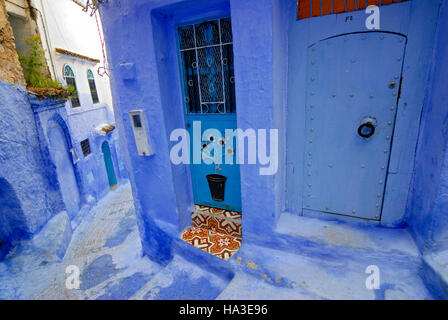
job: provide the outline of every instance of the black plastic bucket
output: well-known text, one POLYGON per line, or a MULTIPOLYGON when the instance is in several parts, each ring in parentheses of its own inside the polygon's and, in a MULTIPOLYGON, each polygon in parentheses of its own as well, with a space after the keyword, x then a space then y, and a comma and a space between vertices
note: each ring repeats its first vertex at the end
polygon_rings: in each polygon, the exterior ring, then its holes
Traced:
POLYGON ((215 201, 224 201, 225 183, 227 178, 224 176, 216 174, 211 174, 206 176, 208 181, 209 186, 212 198, 215 201))

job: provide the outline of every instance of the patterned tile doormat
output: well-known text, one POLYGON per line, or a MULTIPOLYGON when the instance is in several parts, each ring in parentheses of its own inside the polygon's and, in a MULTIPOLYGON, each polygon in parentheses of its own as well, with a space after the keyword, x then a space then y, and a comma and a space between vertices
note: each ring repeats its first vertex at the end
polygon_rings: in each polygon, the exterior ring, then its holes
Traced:
POLYGON ((197 205, 192 215, 192 227, 187 228, 182 234, 181 238, 188 243, 208 253, 225 260, 229 258, 239 250, 242 240, 241 213, 197 205))

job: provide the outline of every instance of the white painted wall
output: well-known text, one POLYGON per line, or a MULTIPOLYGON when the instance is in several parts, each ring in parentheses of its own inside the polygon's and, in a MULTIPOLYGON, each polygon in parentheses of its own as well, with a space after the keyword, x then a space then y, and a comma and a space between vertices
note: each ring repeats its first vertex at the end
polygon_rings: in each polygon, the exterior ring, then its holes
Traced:
MULTIPOLYGON (((70 102, 67 102, 66 108, 69 115, 82 113, 88 111, 86 117, 89 117, 90 111, 97 108, 102 109, 106 106, 111 113, 113 112, 113 105, 108 75, 100 76, 97 72, 98 68, 104 65, 101 43, 95 16, 90 16, 90 9, 88 13, 82 11, 82 7, 70 0, 34 0, 32 5, 42 13, 42 17, 38 16, 38 23, 43 45, 47 52, 46 53, 49 67, 54 76, 65 84, 63 77, 63 68, 65 64, 69 64, 75 73, 76 83, 81 104, 81 107, 75 108, 71 108, 70 102), (94 75, 100 103, 93 104, 87 79, 87 69, 92 69, 94 75), (102 62, 98 63, 87 60, 55 52, 55 48, 60 48, 99 60, 102 62), (49 60, 53 59, 53 63, 49 60)), ((101 29, 101 23, 99 15, 97 15, 98 21, 101 29)), ((107 120, 113 121, 113 119, 104 119, 107 120)))
POLYGON ((8 0, 4 2, 6 3, 5 4, 8 14, 11 14, 21 18, 26 19, 27 15, 26 11, 27 5, 26 0, 8 0))

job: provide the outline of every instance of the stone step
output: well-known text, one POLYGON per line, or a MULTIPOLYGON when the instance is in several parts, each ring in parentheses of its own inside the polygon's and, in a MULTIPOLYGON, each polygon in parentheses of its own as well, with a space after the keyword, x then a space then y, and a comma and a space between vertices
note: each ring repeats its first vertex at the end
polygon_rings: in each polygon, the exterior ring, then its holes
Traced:
POLYGON ((177 255, 175 255, 170 263, 160 271, 135 294, 131 298, 131 300, 206 300, 215 299, 227 286, 231 279, 227 277, 210 272, 191 262, 177 255))
POLYGON ((431 250, 425 253, 423 257, 423 277, 429 288, 431 292, 432 292, 436 299, 441 299, 445 300, 448 299, 448 250, 441 248, 442 249, 431 250))
POLYGON ((248 300, 257 299, 307 299, 368 300, 399 299, 420 300, 433 299, 432 292, 427 288, 426 284, 420 276, 422 266, 419 258, 407 255, 400 252, 381 252, 358 250, 336 246, 330 247, 323 244, 305 243, 295 252, 280 250, 275 243, 266 244, 267 246, 256 245, 247 241, 240 250, 229 262, 235 266, 235 276, 226 288, 217 298, 222 300, 235 299, 248 300), (368 269, 371 265, 377 267, 378 272, 379 288, 367 288, 367 282, 372 274, 368 269))

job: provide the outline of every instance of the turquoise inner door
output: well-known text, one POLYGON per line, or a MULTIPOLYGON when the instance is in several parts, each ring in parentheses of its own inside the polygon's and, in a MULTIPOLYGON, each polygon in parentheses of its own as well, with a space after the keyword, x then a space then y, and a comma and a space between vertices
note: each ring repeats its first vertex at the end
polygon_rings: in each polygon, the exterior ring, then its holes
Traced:
POLYGON ((107 174, 108 180, 110 186, 113 186, 117 184, 117 180, 116 177, 112 160, 111 153, 109 145, 107 141, 104 141, 101 148, 103 153, 105 166, 107 174))
POLYGON ((321 41, 309 47, 308 52, 307 92, 304 167, 303 192, 302 196, 304 209, 376 220, 380 220, 382 208, 395 122, 406 42, 406 38, 400 35, 380 32, 368 32, 339 36, 321 41))
POLYGON ((233 52, 231 22, 229 18, 222 18, 178 27, 178 42, 186 127, 190 135, 191 173, 195 204, 204 205, 236 211, 241 211, 241 199, 239 166, 236 162, 236 140, 234 136, 226 135, 226 129, 232 130, 236 129, 236 112, 233 63, 233 52), (220 184, 210 181, 210 175, 226 181, 220 184), (216 191, 221 188, 225 189, 222 195, 217 196, 216 191), (195 161, 195 152, 200 161, 195 161), (196 136, 197 149, 193 140, 196 136))

